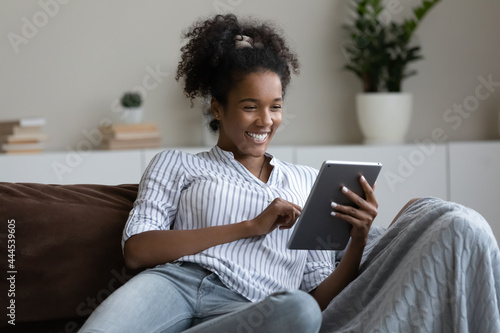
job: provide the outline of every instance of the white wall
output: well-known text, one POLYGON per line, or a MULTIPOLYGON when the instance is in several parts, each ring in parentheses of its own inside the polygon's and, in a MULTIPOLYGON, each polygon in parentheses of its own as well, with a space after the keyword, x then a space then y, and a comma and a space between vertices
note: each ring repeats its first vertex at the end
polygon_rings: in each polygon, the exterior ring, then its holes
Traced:
MULTIPOLYGON (((250 14, 274 21, 285 30, 302 63, 301 75, 294 79, 288 95, 283 129, 275 139, 277 145, 361 143, 361 136, 354 113, 354 96, 360 89, 360 82, 350 73, 341 70, 345 62, 340 45, 347 38, 341 27, 346 18, 347 0, 273 0, 39 0, 1 0, 0 6, 0 119, 39 115, 48 118, 46 129, 52 138, 47 149, 65 151, 77 148, 85 138, 84 132, 92 132, 101 120, 117 117, 112 106, 123 92, 144 83, 150 88, 145 105, 146 120, 157 122, 161 129, 164 146, 193 146, 202 143, 202 122, 199 109, 191 109, 189 101, 184 98, 180 84, 174 80, 179 54, 181 31, 201 16, 205 17, 223 9, 242 15, 250 14), (12 42, 14 34, 25 39, 18 45, 12 42), (157 81, 149 73, 158 70, 157 81)), ((478 140, 498 138, 497 122, 500 84, 493 87, 494 93, 480 103, 475 112, 460 117, 461 123, 447 122, 442 118, 447 110, 472 99, 480 83, 479 76, 500 83, 500 1, 486 0, 443 0, 429 14, 417 32, 426 59, 413 65, 420 73, 405 82, 403 90, 413 92, 415 97, 415 111, 408 141, 428 139, 435 128, 443 128, 449 140, 478 140)), ((417 1, 401 0, 406 13, 417 1)))

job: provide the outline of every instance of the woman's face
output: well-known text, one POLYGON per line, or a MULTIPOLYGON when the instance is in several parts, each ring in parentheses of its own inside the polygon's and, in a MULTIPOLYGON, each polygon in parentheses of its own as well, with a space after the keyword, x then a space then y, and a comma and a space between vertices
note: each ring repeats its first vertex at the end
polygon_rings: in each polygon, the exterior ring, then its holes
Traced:
POLYGON ((282 117, 282 106, 283 102, 281 81, 278 75, 270 71, 260 71, 245 75, 233 86, 228 95, 226 108, 222 107, 216 100, 212 100, 212 110, 214 117, 220 121, 218 146, 223 149, 232 152, 237 160, 252 157, 260 157, 264 155, 273 136, 281 123, 282 117))

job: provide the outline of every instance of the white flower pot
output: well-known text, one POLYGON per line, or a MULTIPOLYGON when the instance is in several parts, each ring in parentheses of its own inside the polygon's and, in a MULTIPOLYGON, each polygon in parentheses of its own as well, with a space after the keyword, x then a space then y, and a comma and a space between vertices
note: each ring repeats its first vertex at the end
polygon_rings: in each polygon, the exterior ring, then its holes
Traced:
POLYGON ((143 118, 143 111, 141 107, 137 107, 139 108, 123 108, 123 112, 120 118, 121 118, 123 122, 133 124, 141 123, 143 118))
POLYGON ((359 125, 364 136, 364 143, 369 144, 381 144, 404 143, 411 119, 412 107, 412 95, 409 93, 361 93, 356 96, 356 108, 359 125))

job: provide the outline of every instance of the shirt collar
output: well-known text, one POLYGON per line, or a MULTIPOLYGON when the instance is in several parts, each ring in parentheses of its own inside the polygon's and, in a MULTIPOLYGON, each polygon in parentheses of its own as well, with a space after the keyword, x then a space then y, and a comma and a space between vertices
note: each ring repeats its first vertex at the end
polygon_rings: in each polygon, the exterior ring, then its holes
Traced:
MULTIPOLYGON (((241 163, 235 160, 233 152, 223 150, 219 146, 215 145, 209 152, 216 158, 221 160, 225 163, 236 166, 238 168, 244 168, 241 163)), ((279 174, 277 159, 272 155, 266 152, 265 155, 271 158, 269 163, 273 166, 273 170, 267 183, 269 185, 272 183, 276 182, 279 174)))
MULTIPOLYGON (((229 160, 235 161, 238 162, 234 159, 234 155, 232 152, 221 149, 219 146, 215 145, 210 151, 216 157, 220 159, 228 161, 229 160)), ((270 163, 270 164, 274 166, 276 165, 274 156, 266 152, 265 155, 271 158, 270 163)))

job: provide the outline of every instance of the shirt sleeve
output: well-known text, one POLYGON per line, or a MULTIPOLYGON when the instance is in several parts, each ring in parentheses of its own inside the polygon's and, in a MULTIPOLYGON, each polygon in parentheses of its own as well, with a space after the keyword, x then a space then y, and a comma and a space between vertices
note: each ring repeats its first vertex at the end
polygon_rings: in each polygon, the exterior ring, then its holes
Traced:
POLYGON ((332 260, 332 251, 309 251, 306 264, 304 271, 303 279, 301 284, 300 289, 309 292, 315 289, 325 279, 332 273, 334 268, 334 264, 332 260))
POLYGON ((142 232, 154 230, 169 230, 174 222, 177 211, 178 204, 185 179, 182 164, 182 152, 175 150, 169 150, 158 154, 153 158, 142 177, 139 186, 138 194, 123 231, 122 240, 122 247, 129 238, 134 235, 142 232))

